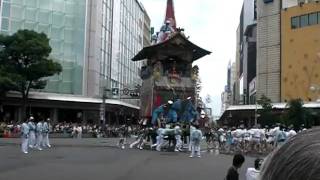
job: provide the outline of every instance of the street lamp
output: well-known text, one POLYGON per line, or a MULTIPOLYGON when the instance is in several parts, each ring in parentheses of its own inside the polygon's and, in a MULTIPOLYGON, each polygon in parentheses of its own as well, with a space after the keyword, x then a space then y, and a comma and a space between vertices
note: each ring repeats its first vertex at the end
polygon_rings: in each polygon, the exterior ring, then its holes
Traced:
POLYGON ((314 85, 310 86, 310 89, 311 91, 316 93, 318 97, 316 101, 316 102, 320 102, 320 85, 314 85))

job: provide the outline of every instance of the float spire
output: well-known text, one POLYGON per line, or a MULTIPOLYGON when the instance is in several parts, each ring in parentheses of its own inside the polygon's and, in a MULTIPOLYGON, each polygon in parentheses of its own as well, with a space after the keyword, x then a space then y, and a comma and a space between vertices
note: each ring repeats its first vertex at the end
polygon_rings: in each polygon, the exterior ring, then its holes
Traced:
POLYGON ((173 0, 167 0, 166 16, 165 19, 164 23, 166 23, 166 21, 170 21, 170 24, 173 29, 176 30, 176 22, 175 18, 174 7, 173 0))

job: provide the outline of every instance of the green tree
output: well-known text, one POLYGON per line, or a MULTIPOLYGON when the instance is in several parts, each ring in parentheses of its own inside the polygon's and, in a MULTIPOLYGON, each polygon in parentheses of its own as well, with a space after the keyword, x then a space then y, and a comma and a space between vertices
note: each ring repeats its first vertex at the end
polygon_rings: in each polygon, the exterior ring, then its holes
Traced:
POLYGON ((259 118, 259 122, 262 126, 269 125, 273 125, 275 122, 275 118, 272 113, 272 109, 273 107, 269 98, 264 95, 262 95, 260 99, 257 102, 258 104, 262 106, 262 110, 259 111, 260 116, 259 118))
POLYGON ((297 131, 300 128, 302 124, 305 124, 306 126, 310 126, 307 120, 307 117, 309 113, 307 111, 303 106, 304 103, 303 102, 301 99, 293 99, 292 101, 291 99, 287 105, 288 108, 287 119, 288 124, 292 124, 297 131))
POLYGON ((49 40, 45 33, 38 33, 34 31, 28 30, 20 30, 13 35, 9 36, 0 35, 0 44, 1 48, 0 55, 0 65, 1 73, 5 75, 3 79, 0 79, 1 86, 5 91, 12 90, 20 92, 22 97, 22 118, 26 118, 26 107, 30 90, 31 89, 41 89, 45 88, 47 80, 46 78, 61 72, 63 67, 58 63, 53 61, 49 56, 52 50, 49 44, 49 40), (4 84, 10 82, 8 87, 4 84))

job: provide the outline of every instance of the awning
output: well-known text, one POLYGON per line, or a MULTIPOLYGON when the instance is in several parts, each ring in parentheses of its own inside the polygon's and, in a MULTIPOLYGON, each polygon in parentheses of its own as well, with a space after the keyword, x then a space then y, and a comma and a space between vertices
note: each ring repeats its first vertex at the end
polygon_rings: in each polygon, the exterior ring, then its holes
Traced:
MULTIPOLYGON (((91 98, 82 96, 78 96, 65 94, 45 93, 39 92, 30 92, 29 97, 29 99, 55 101, 82 103, 91 103, 100 104, 102 103, 102 99, 98 98, 91 98)), ((106 99, 106 104, 123 106, 139 110, 140 108, 137 106, 118 100, 114 99, 106 99)), ((9 92, 7 96, 13 98, 21 98, 21 96, 19 93, 13 92, 9 92)))

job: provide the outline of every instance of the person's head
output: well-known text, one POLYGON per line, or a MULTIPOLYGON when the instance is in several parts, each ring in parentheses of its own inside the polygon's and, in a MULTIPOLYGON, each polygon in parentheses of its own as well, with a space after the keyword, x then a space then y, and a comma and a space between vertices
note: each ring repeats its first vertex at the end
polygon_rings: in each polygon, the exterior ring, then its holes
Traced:
POLYGON ((32 116, 30 116, 29 120, 32 121, 34 121, 34 117, 32 116))
POLYGON ((245 161, 245 159, 243 155, 241 154, 236 154, 235 156, 234 154, 233 161, 233 166, 237 168, 240 168, 245 161))
POLYGON ((199 129, 199 125, 197 124, 196 124, 193 126, 197 129, 199 129))
POLYGON ((303 179, 310 180, 320 180, 320 154, 319 156, 320 148, 320 128, 315 128, 315 129, 304 131, 288 140, 289 141, 280 148, 280 149, 276 151, 266 159, 261 172, 261 180, 272 180, 276 179, 287 180, 299 180, 303 179))
POLYGON ((254 163, 254 167, 256 170, 260 170, 263 160, 264 159, 257 158, 254 163))

